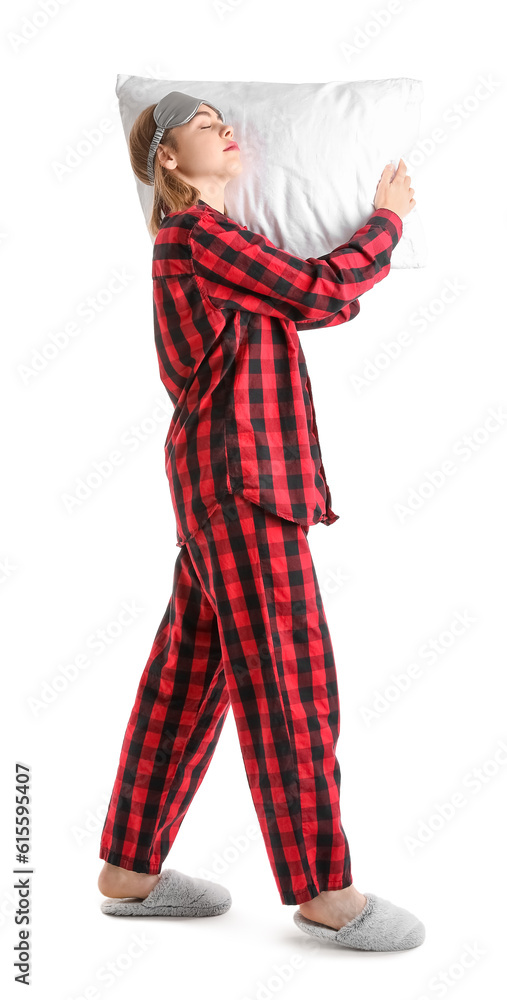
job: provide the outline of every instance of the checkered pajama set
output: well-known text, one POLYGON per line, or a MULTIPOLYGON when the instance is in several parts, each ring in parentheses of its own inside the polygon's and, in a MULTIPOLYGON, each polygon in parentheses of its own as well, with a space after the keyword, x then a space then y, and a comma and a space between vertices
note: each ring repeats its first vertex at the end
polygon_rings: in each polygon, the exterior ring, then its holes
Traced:
POLYGON ((358 297, 389 274, 392 250, 402 235, 402 219, 390 209, 376 209, 349 242, 318 258, 299 259, 200 200, 194 206, 165 215, 152 250, 155 340, 161 378, 175 407, 164 448, 179 549, 174 568, 173 589, 142 675, 126 731, 100 844, 100 859, 140 873, 159 873, 209 765, 231 704, 246 774, 274 878, 283 904, 299 904, 323 891, 344 888, 352 883, 349 847, 340 815, 340 768, 336 754, 340 717, 337 677, 331 639, 307 537, 310 524, 336 522, 322 462, 309 376, 297 331, 337 325, 351 320, 360 312, 358 297))

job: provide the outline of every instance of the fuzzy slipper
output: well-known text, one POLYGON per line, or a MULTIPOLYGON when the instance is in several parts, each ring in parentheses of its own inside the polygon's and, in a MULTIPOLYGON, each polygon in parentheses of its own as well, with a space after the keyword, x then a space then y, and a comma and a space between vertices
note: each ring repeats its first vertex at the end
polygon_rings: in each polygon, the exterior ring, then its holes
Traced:
POLYGON ((339 945, 351 948, 373 951, 395 951, 408 949, 421 945, 425 937, 425 928, 421 921, 411 912, 372 893, 364 892, 367 901, 362 911, 354 918, 338 930, 307 918, 298 910, 294 913, 293 918, 297 926, 303 931, 322 940, 327 940, 339 945))
POLYGON ((106 899, 101 905, 102 912, 110 915, 123 916, 159 916, 190 917, 211 916, 223 914, 230 908, 232 901, 230 894, 226 888, 215 882, 183 874, 173 869, 164 869, 156 885, 146 898, 131 897, 106 899))

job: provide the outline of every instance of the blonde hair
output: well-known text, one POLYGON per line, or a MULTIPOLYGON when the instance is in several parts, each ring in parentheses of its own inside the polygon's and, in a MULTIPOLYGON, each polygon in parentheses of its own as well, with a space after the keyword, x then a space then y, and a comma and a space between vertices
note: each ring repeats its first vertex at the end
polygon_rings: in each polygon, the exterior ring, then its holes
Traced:
MULTIPOLYGON (((150 233, 156 237, 164 215, 168 212, 180 210, 196 203, 200 196, 199 190, 175 175, 174 171, 164 168, 155 152, 154 163, 153 209, 149 224, 150 233)), ((157 127, 152 114, 157 104, 153 104, 143 110, 136 119, 130 132, 128 142, 131 165, 136 177, 144 183, 151 186, 147 171, 147 158, 150 145, 157 127)), ((178 150, 176 127, 165 129, 160 142, 176 154, 178 150)))
MULTIPOLYGON (((202 194, 197 188, 178 177, 173 170, 166 169, 161 163, 155 151, 153 166, 154 172, 153 201, 152 212, 148 227, 151 234, 156 237, 162 223, 164 215, 170 212, 182 210, 196 204, 202 194)), ((147 160, 149 148, 157 126, 152 115, 157 104, 153 104, 143 110, 136 119, 129 134, 128 144, 131 166, 137 178, 142 182, 151 186, 147 171, 147 160)), ((160 142, 173 152, 178 153, 178 146, 176 134, 177 127, 165 129, 160 142)))

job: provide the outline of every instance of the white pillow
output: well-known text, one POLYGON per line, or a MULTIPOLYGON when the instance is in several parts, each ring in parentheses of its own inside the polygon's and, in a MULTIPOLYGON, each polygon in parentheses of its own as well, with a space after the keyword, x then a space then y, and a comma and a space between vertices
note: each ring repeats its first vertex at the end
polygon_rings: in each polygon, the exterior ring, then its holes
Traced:
MULTIPOLYGON (((265 236, 277 246, 302 258, 319 257, 349 240, 374 211, 373 200, 382 168, 391 160, 397 168, 401 156, 407 163, 411 149, 419 138, 420 106, 423 95, 422 80, 407 78, 295 84, 271 82, 215 82, 188 80, 163 80, 118 73, 116 91, 126 139, 138 113, 173 89, 216 104, 234 130, 234 137, 240 146, 243 169, 225 188, 226 214, 240 224, 265 236)), ((403 235, 392 252, 391 267, 418 267, 426 265, 426 244, 416 205, 403 220, 403 235)), ((147 225, 151 214, 153 188, 135 179, 147 225)), ((412 169, 408 168, 417 201, 417 187, 412 169)))

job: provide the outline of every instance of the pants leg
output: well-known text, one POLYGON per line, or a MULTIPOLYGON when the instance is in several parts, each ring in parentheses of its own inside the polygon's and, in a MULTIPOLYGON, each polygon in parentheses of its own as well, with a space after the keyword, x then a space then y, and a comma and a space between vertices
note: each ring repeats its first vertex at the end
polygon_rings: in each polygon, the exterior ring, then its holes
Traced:
POLYGON ((235 718, 246 773, 271 866, 282 903, 294 904, 306 901, 322 891, 344 888, 352 883, 349 846, 340 818, 340 768, 335 753, 339 730, 339 702, 336 671, 330 635, 305 530, 300 525, 272 514, 236 493, 227 498, 186 546, 204 591, 216 613, 226 682, 235 718))
POLYGON ((305 529, 235 494, 225 499, 197 534, 182 547, 176 561, 173 592, 144 671, 123 743, 119 766, 100 845, 100 858, 139 872, 159 873, 190 803, 209 765, 230 704, 233 708, 246 773, 270 863, 282 903, 298 904, 325 890, 344 888, 352 883, 349 848, 339 815, 340 769, 335 753, 339 730, 339 706, 336 671, 329 632, 305 529))
POLYGON ((208 768, 230 705, 223 667, 220 641, 215 613, 202 589, 185 546, 180 549, 175 564, 172 594, 156 635, 149 658, 140 680, 135 701, 124 736, 117 772, 101 836, 99 857, 109 863, 142 873, 159 873, 189 806, 208 768))

